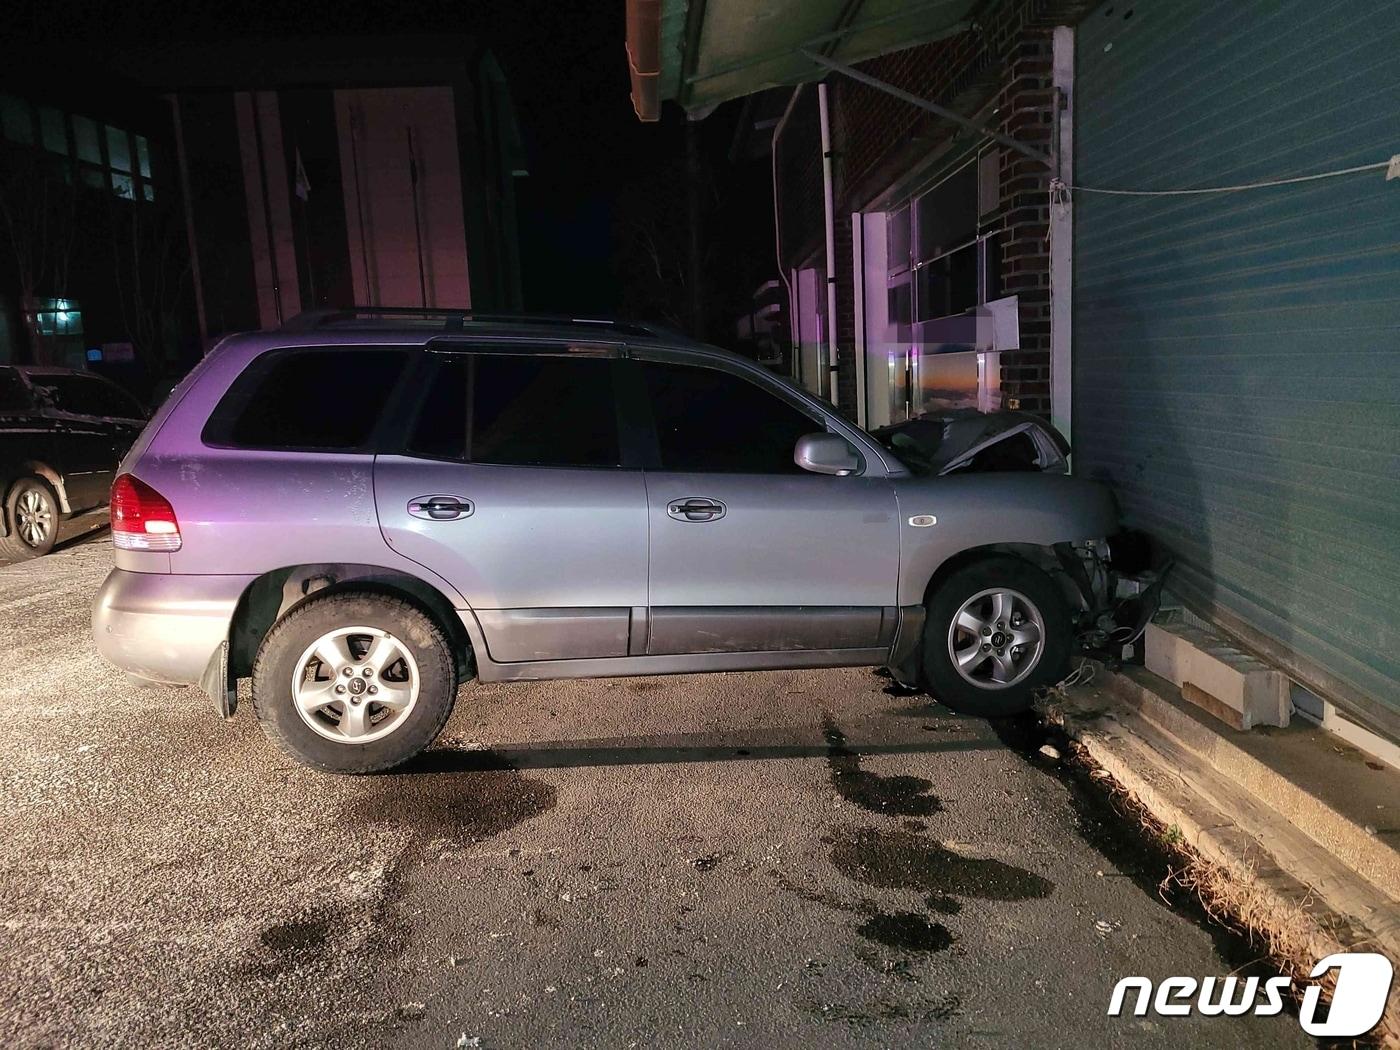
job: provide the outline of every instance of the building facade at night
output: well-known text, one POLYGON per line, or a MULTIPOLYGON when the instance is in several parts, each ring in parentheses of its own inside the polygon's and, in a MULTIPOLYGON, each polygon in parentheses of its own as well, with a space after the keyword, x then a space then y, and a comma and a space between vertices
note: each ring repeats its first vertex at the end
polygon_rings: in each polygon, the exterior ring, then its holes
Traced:
POLYGON ((188 285, 188 250, 179 188, 175 132, 169 108, 156 94, 130 81, 108 77, 98 86, 82 81, 56 81, 12 64, 0 101, 0 363, 22 361, 83 367, 90 362, 117 377, 140 382, 163 371, 164 354, 195 343, 195 326, 188 285), (139 360, 146 345, 163 347, 160 360, 139 360))
POLYGON ((525 175, 524 153, 504 75, 490 53, 460 38, 229 42, 157 49, 115 48, 105 59, 125 89, 122 110, 114 112, 109 75, 92 79, 65 104, 50 104, 41 86, 5 96, 5 147, 46 158, 36 166, 84 199, 96 195, 140 234, 136 246, 113 256, 111 238, 90 222, 75 223, 76 258, 90 261, 67 281, 46 273, 29 294, 16 273, 2 292, 10 320, 3 356, 76 364, 132 354, 151 363, 156 373, 180 373, 222 334, 274 326, 306 309, 355 305, 519 309, 521 297, 514 180, 525 175), (135 330, 109 302, 153 244, 170 259, 161 287, 171 300, 166 327, 135 330), (60 119, 66 153, 58 153, 60 119))
POLYGON ((786 287, 794 344, 792 374, 867 427, 952 408, 1020 408, 1047 415, 1073 442, 1075 471, 1113 484, 1128 523, 1153 533, 1177 558, 1170 587, 1187 611, 1288 672, 1297 709, 1324 718, 1331 704, 1371 730, 1400 740, 1400 646, 1392 596, 1400 573, 1400 489, 1395 484, 1400 392, 1397 196, 1394 92, 1374 92, 1374 77, 1400 42, 1400 24, 1382 1, 1262 4, 956 0, 899 8, 830 2, 786 3, 762 13, 737 0, 685 6, 666 0, 629 0, 628 53, 637 116, 654 121, 669 100, 698 120, 729 98, 764 98, 754 134, 771 136, 777 272, 786 287))
POLYGON ((203 326, 209 334, 273 326, 305 309, 348 305, 519 308, 520 284, 513 181, 525 174, 523 151, 504 77, 489 53, 460 38, 393 38, 245 44, 126 56, 134 71, 170 91, 196 251, 203 326))

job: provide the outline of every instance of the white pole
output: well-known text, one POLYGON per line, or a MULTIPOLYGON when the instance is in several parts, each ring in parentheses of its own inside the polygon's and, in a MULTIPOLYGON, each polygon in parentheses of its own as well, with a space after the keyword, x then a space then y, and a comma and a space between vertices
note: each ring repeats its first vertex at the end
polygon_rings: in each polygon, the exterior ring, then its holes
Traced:
POLYGON ((783 257, 781 232, 780 186, 778 176, 778 153, 780 136, 795 106, 803 85, 798 85, 793 91, 782 115, 774 129, 770 146, 774 224, 775 254, 779 275, 785 284, 788 298, 788 316, 790 329, 791 349, 790 372, 795 379, 798 375, 798 365, 800 353, 800 336, 798 324, 798 303, 794 291, 793 281, 789 276, 783 257))
POLYGON ((836 290, 833 168, 827 83, 822 82, 818 87, 824 202, 826 277, 826 368, 828 375, 828 398, 834 404, 839 404, 838 398, 836 290))
MULTIPOLYGON (((1072 442, 1072 324, 1073 202, 1067 198, 1058 202, 1052 201, 1049 211, 1051 318, 1051 417, 1053 425, 1072 442)), ((1059 169, 1052 173, 1068 185, 1073 185, 1073 107, 1074 29, 1058 25, 1053 32, 1052 79, 1056 104, 1064 101, 1054 125, 1058 128, 1058 140, 1053 146, 1059 169)))

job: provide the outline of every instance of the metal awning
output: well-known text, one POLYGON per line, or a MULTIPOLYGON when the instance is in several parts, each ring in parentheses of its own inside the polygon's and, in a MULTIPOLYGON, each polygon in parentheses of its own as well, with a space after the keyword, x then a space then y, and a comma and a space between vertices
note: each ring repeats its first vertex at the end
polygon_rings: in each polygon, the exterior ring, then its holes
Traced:
POLYGON ((662 100, 674 100, 690 113, 702 113, 722 102, 771 87, 818 80, 830 72, 803 51, 815 53, 846 65, 957 34, 969 28, 968 17, 977 0, 627 0, 627 47, 634 108, 642 121, 658 120, 662 100))

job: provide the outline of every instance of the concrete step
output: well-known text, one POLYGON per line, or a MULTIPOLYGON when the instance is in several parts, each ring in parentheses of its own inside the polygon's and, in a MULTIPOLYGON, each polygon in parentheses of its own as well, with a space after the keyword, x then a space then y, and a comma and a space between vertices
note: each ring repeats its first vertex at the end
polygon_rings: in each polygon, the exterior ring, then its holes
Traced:
MULTIPOLYGON (((1265 932, 1277 957, 1295 962, 1295 980, 1306 980, 1308 966, 1326 955, 1347 950, 1378 951, 1400 960, 1400 904, 1394 896, 1359 875, 1347 861, 1314 837, 1315 828, 1304 828, 1235 777, 1253 756, 1206 748, 1196 730, 1157 705, 1163 698, 1144 699, 1137 691, 1154 692, 1141 682, 1117 682, 1113 674, 1100 668, 1091 686, 1072 688, 1046 706, 1048 715, 1084 746, 1091 757, 1163 824, 1173 828, 1213 869, 1219 882, 1220 896, 1245 926, 1265 932), (1180 737, 1163 724, 1182 730, 1180 737), (1225 758, 1222 769, 1213 758, 1225 758)), ((1388 1045, 1400 1045, 1400 982, 1395 982, 1379 1036, 1388 1045)), ((1302 805, 1292 792, 1271 785, 1271 795, 1302 805)), ((1312 821, 1328 820, 1327 809, 1313 810, 1312 821)), ((1367 860, 1380 862, 1385 854, 1367 852, 1367 860)), ((1253 769, 1255 785, 1266 778, 1253 769)), ((1215 723, 1211 732, 1231 732, 1215 723)))
POLYGON ((1231 729, 1175 695, 1173 685, 1140 667, 1128 667, 1116 674, 1100 669, 1094 680, 1180 747, 1201 759, 1212 769, 1240 786, 1388 896, 1400 901, 1400 772, 1384 763, 1368 761, 1365 755, 1328 732, 1299 721, 1286 728, 1258 727, 1247 732, 1231 729))

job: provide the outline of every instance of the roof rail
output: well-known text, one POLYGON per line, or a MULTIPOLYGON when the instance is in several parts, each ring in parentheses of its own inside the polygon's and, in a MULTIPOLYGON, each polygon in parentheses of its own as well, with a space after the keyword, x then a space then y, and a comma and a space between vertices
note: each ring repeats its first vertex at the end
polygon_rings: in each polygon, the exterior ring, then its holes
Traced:
POLYGON ((466 308, 353 306, 345 308, 330 308, 305 311, 285 321, 278 330, 285 332, 310 331, 349 321, 382 319, 389 321, 398 318, 442 318, 446 332, 463 331, 467 322, 510 325, 562 324, 605 329, 619 334, 658 337, 662 332, 646 324, 602 318, 586 318, 558 315, 479 311, 466 308))

